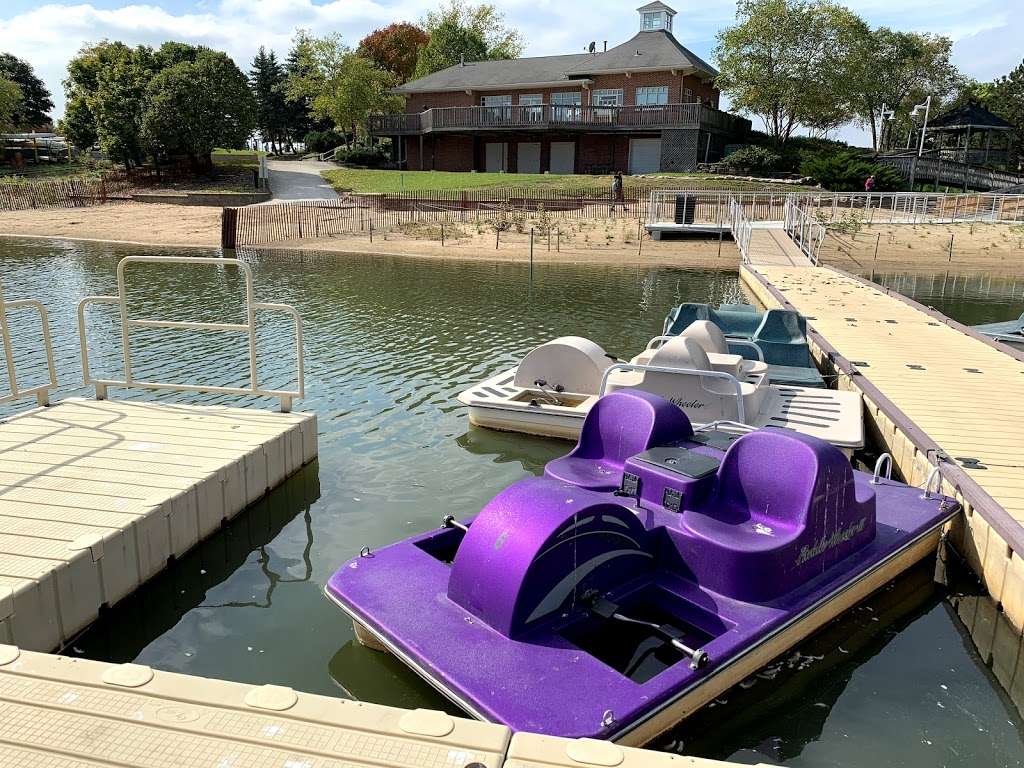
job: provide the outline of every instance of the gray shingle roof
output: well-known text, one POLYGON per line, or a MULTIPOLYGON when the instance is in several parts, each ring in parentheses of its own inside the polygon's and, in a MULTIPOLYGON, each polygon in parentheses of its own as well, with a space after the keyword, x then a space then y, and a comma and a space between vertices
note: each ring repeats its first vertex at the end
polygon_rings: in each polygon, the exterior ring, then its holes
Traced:
POLYGON ((653 1, 636 9, 639 12, 648 12, 661 10, 665 10, 675 15, 676 11, 659 0, 653 1))
POLYGON ((671 33, 663 30, 641 31, 628 41, 610 49, 606 52, 587 57, 579 65, 567 71, 570 76, 645 69, 678 69, 683 70, 692 68, 712 77, 717 76, 717 70, 680 44, 671 33))
POLYGON ((640 32, 628 41, 605 52, 593 54, 586 53, 478 62, 468 62, 464 65, 457 65, 409 82, 395 89, 398 94, 464 90, 487 90, 515 85, 523 86, 564 83, 568 85, 573 81, 593 74, 656 69, 695 70, 709 77, 717 76, 717 71, 682 45, 669 33, 663 30, 640 32))
POLYGON ((510 85, 524 85, 564 81, 568 83, 567 70, 588 59, 593 58, 593 54, 575 54, 477 62, 467 62, 463 65, 457 65, 409 82, 394 90, 401 94, 472 89, 484 90, 510 85))

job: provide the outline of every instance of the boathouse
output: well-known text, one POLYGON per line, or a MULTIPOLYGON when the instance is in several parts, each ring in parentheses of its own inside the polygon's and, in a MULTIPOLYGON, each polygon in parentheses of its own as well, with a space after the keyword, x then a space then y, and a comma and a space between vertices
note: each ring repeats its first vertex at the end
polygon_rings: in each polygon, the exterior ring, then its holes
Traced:
POLYGON ((726 144, 742 138, 750 129, 749 121, 719 110, 719 92, 714 83, 717 71, 678 41, 673 32, 675 10, 657 0, 639 8, 639 31, 625 43, 598 51, 594 42, 585 53, 491 61, 465 62, 409 82, 394 90, 406 100, 405 113, 370 117, 371 135, 391 138, 395 162, 410 170, 474 171, 534 173, 583 173, 687 171, 722 157, 726 144))

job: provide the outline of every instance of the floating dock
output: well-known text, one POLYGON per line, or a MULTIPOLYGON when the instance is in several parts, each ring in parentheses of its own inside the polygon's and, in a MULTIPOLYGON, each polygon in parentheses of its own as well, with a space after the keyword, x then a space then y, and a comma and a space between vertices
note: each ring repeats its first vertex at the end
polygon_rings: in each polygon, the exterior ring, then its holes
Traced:
POLYGON ((985 338, 937 312, 855 276, 830 267, 786 267, 752 261, 741 268, 741 280, 763 305, 791 307, 808 317, 813 352, 820 366, 837 376, 839 387, 862 393, 870 426, 909 483, 923 484, 938 465, 944 491, 962 502, 966 511, 951 531, 952 544, 965 556, 1020 637, 1024 623, 1024 481, 1024 413, 1024 355, 985 338))
POLYGON ((119 665, 25 651, 10 645, 0 645, 0 766, 14 768, 97 768, 116 765, 139 768, 493 768, 585 768, 589 766, 621 766, 625 768, 724 768, 725 763, 629 748, 591 740, 569 740, 530 734, 512 734, 507 727, 457 717, 431 710, 408 710, 310 694, 275 685, 254 686, 159 671, 137 664, 119 665))
POLYGON ((61 646, 96 618, 101 606, 114 604, 165 567, 168 558, 181 555, 317 455, 316 420, 314 415, 270 412, 247 408, 206 407, 135 401, 98 401, 67 399, 54 406, 34 410, 0 421, 0 641, 44 652, 61 646))

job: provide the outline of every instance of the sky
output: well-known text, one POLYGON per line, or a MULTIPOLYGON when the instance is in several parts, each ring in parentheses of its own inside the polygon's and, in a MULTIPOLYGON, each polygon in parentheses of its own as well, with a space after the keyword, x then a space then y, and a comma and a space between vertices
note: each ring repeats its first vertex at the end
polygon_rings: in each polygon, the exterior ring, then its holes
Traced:
MULTIPOLYGON (((305 28, 318 35, 337 31, 353 47, 366 33, 395 21, 416 21, 439 4, 438 0, 153 0, 145 3, 122 0, 60 1, 33 0, 0 0, 0 49, 30 61, 53 93, 56 118, 62 114, 64 101, 62 82, 68 62, 83 45, 106 39, 155 46, 171 38, 227 51, 245 72, 260 44, 275 49, 283 59, 296 29, 305 28)), ((872 25, 943 34, 954 39, 954 62, 966 75, 988 81, 1013 69, 1024 56, 1024 15, 1018 0, 847 0, 845 4, 872 25)), ((582 52, 590 41, 612 45, 625 41, 638 29, 637 0, 494 0, 509 25, 520 30, 526 41, 525 56, 582 52)), ((673 27, 678 40, 703 58, 710 60, 717 32, 734 21, 735 0, 668 0, 677 12, 673 27)), ((843 130, 840 137, 855 143, 866 143, 864 132, 852 127, 843 130)))

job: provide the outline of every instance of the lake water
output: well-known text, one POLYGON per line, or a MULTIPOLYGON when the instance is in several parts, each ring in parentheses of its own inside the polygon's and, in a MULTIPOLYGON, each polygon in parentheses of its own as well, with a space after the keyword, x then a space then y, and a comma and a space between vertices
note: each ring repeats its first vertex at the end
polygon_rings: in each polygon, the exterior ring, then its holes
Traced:
MULTIPOLYGON (((443 514, 470 515, 500 490, 568 450, 569 443, 472 429, 454 394, 514 361, 537 343, 565 333, 589 336, 620 356, 630 356, 659 331, 667 308, 681 301, 736 301, 740 296, 735 272, 583 265, 538 265, 532 283, 523 265, 277 253, 245 256, 254 270, 258 300, 292 303, 306 321, 306 399, 299 406, 319 414, 320 458, 108 614, 67 649, 67 654, 255 683, 277 683, 308 691, 404 706, 449 706, 400 663, 355 644, 348 620, 322 596, 322 586, 337 566, 365 545, 376 547, 437 525, 443 514)), ((1024 758, 1021 718, 967 638, 952 606, 950 589, 936 584, 926 563, 655 744, 660 749, 732 760, 806 766, 1019 766, 1024 758)), ((8 299, 38 297, 49 307, 65 395, 82 394, 74 306, 83 295, 114 293, 116 261, 126 254, 166 255, 166 250, 54 241, 0 240, 4 285, 8 299)), ((153 318, 238 320, 241 285, 231 270, 193 267, 139 269, 129 275, 132 304, 153 318)), ((184 344, 178 331, 142 334, 137 351, 140 372, 173 380, 225 384, 244 380, 246 353, 222 334, 190 334, 184 344)), ((946 281, 890 275, 878 278, 970 323, 1017 316, 1024 308, 1021 286, 1012 280, 946 281)), ((285 324, 269 318, 260 325, 261 375, 267 383, 287 384, 292 361, 285 324)), ((99 309, 88 318, 97 367, 116 371, 119 335, 114 317, 99 309)), ((219 403, 223 397, 164 395, 170 398, 219 403)))

